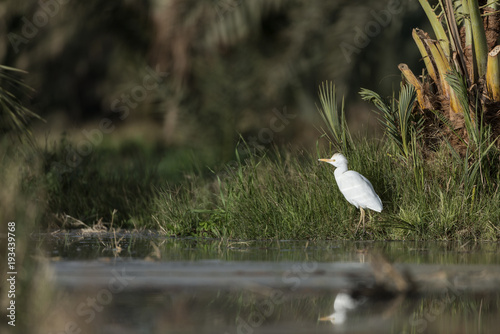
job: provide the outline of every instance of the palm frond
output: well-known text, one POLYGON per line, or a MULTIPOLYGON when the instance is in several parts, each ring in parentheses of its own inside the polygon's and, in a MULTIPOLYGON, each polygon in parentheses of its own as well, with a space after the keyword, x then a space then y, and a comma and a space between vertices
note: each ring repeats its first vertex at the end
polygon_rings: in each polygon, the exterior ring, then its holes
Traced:
POLYGON ((363 100, 373 103, 379 112, 385 133, 390 140, 397 148, 398 154, 407 162, 412 153, 412 136, 416 136, 416 140, 421 136, 422 130, 422 121, 413 118, 412 115, 416 99, 416 93, 415 88, 411 85, 404 85, 401 89, 398 100, 393 96, 391 100, 386 102, 375 92, 367 89, 363 89, 359 92, 363 100))
POLYGON ((419 0, 420 3, 428 18, 429 22, 430 22, 436 36, 436 38, 439 42, 444 53, 449 58, 450 50, 450 43, 447 35, 442 24, 440 23, 439 16, 435 12, 437 8, 433 9, 427 0, 419 0))
POLYGON ((445 9, 444 13, 450 37, 450 41, 452 50, 456 55, 457 62, 457 66, 460 70, 460 74, 461 73, 465 75, 467 72, 465 56, 460 42, 460 36, 458 27, 454 8, 452 0, 445 0, 445 9))
POLYGON ((369 102, 375 105, 378 110, 378 114, 382 116, 380 120, 384 128, 385 133, 392 142, 396 144, 397 148, 402 146, 401 137, 399 133, 398 127, 398 123, 395 111, 392 102, 390 105, 383 100, 378 93, 371 90, 362 88, 360 92, 361 98, 365 101, 369 102))
POLYGON ((4 135, 8 133, 13 133, 20 139, 28 139, 31 143, 31 133, 28 127, 28 125, 31 119, 36 118, 41 119, 40 117, 25 106, 19 97, 21 94, 26 95, 32 89, 23 82, 17 75, 26 73, 21 70, 6 66, 0 64, 0 121, 1 119, 0 135, 4 135))
POLYGON ((451 89, 454 93, 463 112, 464 119, 466 128, 470 138, 474 143, 478 143, 478 137, 476 124, 474 118, 471 114, 469 106, 469 98, 468 94, 467 85, 463 76, 455 70, 452 69, 446 73, 445 78, 451 89))
POLYGON ((479 77, 483 76, 486 72, 486 68, 488 55, 488 48, 484 26, 480 11, 479 5, 477 0, 467 0, 471 24, 470 26, 472 35, 474 50, 475 51, 474 55, 476 60, 477 72, 479 77))
POLYGON ((408 157, 410 153, 409 144, 410 137, 411 131, 410 119, 416 98, 416 93, 415 88, 411 85, 405 85, 400 92, 399 98, 398 109, 398 116, 402 147, 405 157, 408 157))
POLYGON ((490 157, 493 154, 496 142, 498 138, 492 138, 491 125, 484 125, 482 107, 478 97, 469 97, 469 95, 464 77, 456 71, 450 71, 447 76, 446 79, 456 94, 464 111, 464 122, 468 137, 467 152, 465 161, 470 163, 468 166, 468 178, 466 184, 469 190, 476 185, 488 186, 492 184, 489 171, 492 165, 490 157), (475 98, 476 104, 470 108, 469 101, 475 98))
POLYGON ((415 28, 412 32, 412 36, 418 48, 423 60, 428 73, 434 82, 438 82, 437 71, 434 64, 429 55, 430 51, 427 45, 424 41, 431 38, 422 30, 415 28))
POLYGON ((329 134, 327 134, 331 142, 336 146, 336 148, 345 152, 350 148, 353 147, 353 142, 352 137, 348 128, 344 110, 344 102, 343 98, 340 110, 337 105, 335 85, 331 82, 323 82, 319 87, 319 95, 321 106, 317 108, 328 130, 329 134))
MULTIPOLYGON (((431 109, 431 110, 436 118, 446 126, 460 141, 465 147, 467 144, 466 140, 458 133, 450 120, 446 117, 438 110, 431 109)), ((451 145, 448 140, 445 137, 444 139, 447 143, 451 145)), ((455 152, 457 151, 453 149, 455 152)))

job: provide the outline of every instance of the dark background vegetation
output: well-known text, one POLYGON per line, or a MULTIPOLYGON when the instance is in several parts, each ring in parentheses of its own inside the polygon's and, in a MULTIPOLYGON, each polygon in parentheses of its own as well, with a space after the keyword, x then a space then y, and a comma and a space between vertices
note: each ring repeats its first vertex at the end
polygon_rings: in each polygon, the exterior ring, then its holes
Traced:
MULTIPOLYGON (((150 212, 140 214, 151 201, 153 187, 166 187, 175 193, 175 184, 187 178, 191 172, 210 174, 214 170, 223 169, 240 154, 273 146, 314 150, 321 134, 318 129, 321 125, 316 108, 318 84, 326 80, 335 81, 340 95, 345 95, 348 121, 353 132, 371 136, 381 134, 370 106, 361 102, 358 92, 361 87, 373 89, 388 97, 399 85, 401 76, 396 64, 404 61, 418 74, 422 65, 411 36, 411 28, 425 26, 424 14, 416 1, 306 0, 287 1, 273 0, 166 0, 66 1, 62 0, 30 1, 7 0, 0 3, 0 64, 19 68, 29 72, 22 78, 34 89, 28 96, 20 95, 28 107, 44 119, 31 122, 35 141, 44 158, 38 167, 31 163, 23 177, 27 189, 33 186, 44 195, 36 200, 43 208, 42 221, 68 221, 68 216, 87 223, 116 220, 136 227, 134 216, 150 217, 150 212), (371 26, 375 28, 373 36, 359 42, 359 32, 371 26), (358 49, 348 59, 342 51, 342 44, 358 49), (286 123, 276 122, 277 113, 290 115, 286 123), (400 9, 397 15, 387 15, 387 9, 396 7, 400 9), (377 17, 387 21, 382 28, 377 17)), ((2 154, 14 154, 6 148, 2 154)))
POLYGON ((230 160, 240 133, 247 138, 268 126, 274 108, 299 116, 273 140, 309 147, 318 139, 313 127, 316 116, 317 87, 323 80, 333 80, 346 98, 347 111, 354 129, 371 130, 373 124, 367 120, 369 114, 357 95, 360 87, 375 89, 383 95, 390 95, 401 79, 397 64, 404 61, 418 73, 419 64, 418 53, 410 37, 411 29, 423 25, 423 13, 415 1, 345 1, 211 0, 155 1, 139 0, 117 1, 6 1, 0 4, 1 22, 0 63, 27 70, 26 80, 35 90, 30 107, 48 121, 37 125, 38 134, 59 135, 63 130, 84 129, 86 123, 108 117, 119 128, 136 124, 135 135, 149 138, 153 137, 167 147, 187 147, 204 152, 208 160, 230 160), (341 42, 355 46, 357 28, 364 29, 389 7, 401 7, 401 14, 391 15, 389 23, 348 61, 340 49, 341 42), (142 94, 132 95, 134 87, 143 85, 143 79, 152 71, 157 72, 161 81, 159 86, 142 94), (123 94, 131 96, 130 112, 124 120, 120 118, 126 104, 123 94))

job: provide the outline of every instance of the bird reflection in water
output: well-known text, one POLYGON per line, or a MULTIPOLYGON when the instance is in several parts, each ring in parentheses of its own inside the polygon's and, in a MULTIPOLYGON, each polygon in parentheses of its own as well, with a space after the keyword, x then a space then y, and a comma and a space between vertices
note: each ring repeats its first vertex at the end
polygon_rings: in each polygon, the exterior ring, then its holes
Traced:
POLYGON ((333 324, 342 324, 346 321, 348 313, 355 310, 359 306, 365 303, 367 299, 366 297, 362 296, 355 297, 345 292, 339 292, 336 297, 333 304, 334 312, 330 315, 318 319, 321 321, 329 321, 333 324))

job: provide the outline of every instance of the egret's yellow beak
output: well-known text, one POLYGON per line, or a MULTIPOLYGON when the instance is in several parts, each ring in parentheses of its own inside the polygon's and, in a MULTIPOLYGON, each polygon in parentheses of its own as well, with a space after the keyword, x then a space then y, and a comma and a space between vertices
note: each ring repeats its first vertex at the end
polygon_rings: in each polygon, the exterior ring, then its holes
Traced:
POLYGON ((326 162, 330 162, 334 160, 330 159, 318 159, 318 161, 326 162))

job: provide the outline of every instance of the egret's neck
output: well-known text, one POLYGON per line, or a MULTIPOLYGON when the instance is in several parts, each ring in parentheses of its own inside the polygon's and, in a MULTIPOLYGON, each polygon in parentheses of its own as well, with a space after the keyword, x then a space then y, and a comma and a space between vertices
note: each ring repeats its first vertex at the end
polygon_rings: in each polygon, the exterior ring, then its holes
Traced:
POLYGON ((336 168, 334 172, 335 177, 339 177, 340 176, 348 170, 347 165, 348 164, 342 164, 342 165, 336 168))

